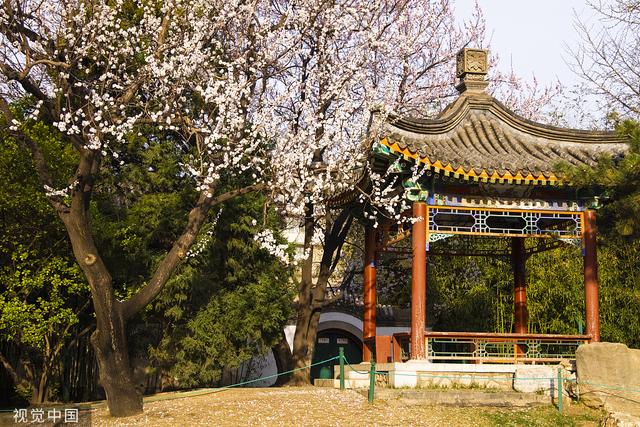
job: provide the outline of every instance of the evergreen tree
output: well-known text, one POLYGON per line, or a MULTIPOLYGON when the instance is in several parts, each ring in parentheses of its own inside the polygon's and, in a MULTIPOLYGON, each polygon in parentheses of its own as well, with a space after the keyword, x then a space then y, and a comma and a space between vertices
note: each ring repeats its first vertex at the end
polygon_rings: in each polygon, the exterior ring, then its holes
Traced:
MULTIPOLYGON (((254 194, 241 197, 223 208, 215 225, 205 233, 205 241, 199 243, 198 253, 194 254, 178 273, 153 305, 150 316, 160 322, 163 332, 161 342, 151 350, 156 365, 165 371, 163 384, 175 387, 211 386, 219 380, 223 368, 236 368, 254 356, 266 353, 278 340, 289 317, 293 298, 293 284, 291 280, 291 270, 260 247, 253 237, 257 231, 257 221, 263 212, 264 198, 254 194)), ((272 229, 277 225, 277 219, 272 212, 266 219, 272 229)))
POLYGON ((570 181, 580 188, 599 187, 603 192, 602 208, 599 212, 599 220, 598 225, 602 232, 624 237, 637 239, 640 235, 640 123, 633 120, 622 120, 616 126, 617 133, 629 139, 629 147, 627 152, 620 157, 603 156, 593 168, 577 168, 566 165, 558 165, 558 169, 568 177, 570 181))
MULTIPOLYGON (((87 284, 72 256, 66 235, 34 174, 31 156, 12 138, 4 132, 4 122, 0 127, 0 261, 0 362, 23 398, 37 404, 55 396, 55 391, 61 388, 58 369, 63 350, 70 342, 80 326, 86 327, 89 301, 87 284)), ((74 157, 44 125, 34 124, 27 131, 31 137, 40 140, 45 155, 61 159, 50 172, 54 177, 64 175, 71 167, 74 157)), ((19 115, 23 105, 18 104, 16 108, 19 115)))

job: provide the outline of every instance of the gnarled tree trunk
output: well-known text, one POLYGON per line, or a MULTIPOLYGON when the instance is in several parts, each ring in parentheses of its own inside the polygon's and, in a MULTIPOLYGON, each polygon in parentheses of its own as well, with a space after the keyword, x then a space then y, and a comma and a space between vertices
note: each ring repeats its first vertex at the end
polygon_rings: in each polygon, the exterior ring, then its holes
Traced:
POLYGON ((353 219, 350 208, 344 208, 334 220, 328 213, 325 217, 325 237, 322 257, 317 278, 314 284, 313 275, 313 252, 312 238, 314 230, 313 208, 308 204, 305 222, 305 234, 304 249, 310 253, 303 265, 301 282, 298 293, 298 299, 296 329, 294 337, 292 358, 294 371, 288 383, 290 385, 305 385, 310 384, 310 367, 312 363, 320 317, 322 309, 325 305, 326 288, 330 277, 337 265, 340 258, 342 248, 353 219))
MULTIPOLYGON (((99 254, 94 242, 90 223, 87 194, 76 194, 83 189, 74 189, 71 208, 60 215, 66 227, 76 259, 84 273, 89 285, 96 317, 96 328, 91 337, 91 342, 94 349, 99 368, 99 382, 105 391, 109 411, 114 416, 129 416, 142 412, 142 393, 136 389, 130 364, 126 333, 126 319, 123 312, 123 304, 115 298, 111 275, 99 254)), ((90 159, 81 162, 79 171, 90 159)))
POLYGON ((117 417, 134 415, 143 411, 142 391, 136 387, 129 357, 128 345, 126 338, 126 323, 118 309, 113 309, 98 316, 96 311, 96 316, 103 319, 97 322, 97 326, 91 337, 91 342, 94 349, 99 369, 99 383, 104 389, 110 414, 117 417))
POLYGON ((186 227, 157 267, 148 283, 126 301, 116 299, 113 288, 112 278, 95 245, 90 222, 89 203, 93 180, 98 169, 99 161, 92 152, 84 152, 75 176, 78 183, 73 190, 71 208, 58 208, 59 214, 64 223, 72 245, 74 255, 88 281, 96 317, 96 329, 92 335, 91 340, 98 363, 100 384, 105 390, 108 405, 111 415, 120 417, 134 415, 143 411, 142 392, 137 389, 129 356, 126 328, 126 322, 141 310, 156 297, 184 258, 195 241, 202 226, 205 222, 211 207, 239 195, 263 188, 262 183, 231 191, 212 198, 210 192, 214 191, 213 184, 208 190, 201 193, 198 200, 189 213, 186 227))
MULTIPOLYGON (((300 304, 298 310, 298 315, 296 325, 296 331, 294 337, 294 344, 292 357, 293 363, 292 369, 296 369, 292 374, 288 384, 291 385, 305 385, 310 384, 310 370, 309 366, 312 364, 321 310, 312 308, 315 305, 321 304, 323 300, 316 300, 313 296, 311 302, 305 302, 305 305, 300 304)), ((322 288, 323 293, 327 283, 323 285, 317 284, 318 288, 322 288)))
POLYGON ((293 366, 292 352, 283 331, 282 337, 276 345, 272 347, 272 350, 276 364, 278 375, 274 386, 280 386, 287 383, 290 380, 291 374, 282 374, 291 370, 293 366))

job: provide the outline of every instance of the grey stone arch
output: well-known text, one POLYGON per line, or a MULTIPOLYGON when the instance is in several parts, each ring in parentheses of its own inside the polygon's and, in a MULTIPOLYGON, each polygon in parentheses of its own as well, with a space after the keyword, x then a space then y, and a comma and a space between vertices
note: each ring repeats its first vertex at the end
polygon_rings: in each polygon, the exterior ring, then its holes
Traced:
POLYGON ((339 344, 332 339, 329 343, 323 344, 317 344, 314 350, 313 361, 314 365, 311 369, 311 378, 314 380, 321 377, 322 370, 329 368, 335 373, 335 367, 339 362, 335 360, 320 364, 321 361, 338 355, 338 351, 339 347, 344 347, 344 355, 350 363, 360 363, 362 360, 362 330, 356 325, 361 321, 352 315, 340 312, 329 312, 322 315, 328 314, 331 318, 321 322, 318 326, 316 341, 325 333, 329 336, 341 336, 347 339, 349 344, 339 344))
POLYGON ((362 344, 363 332, 355 326, 347 322, 335 320, 330 320, 320 323, 318 327, 318 333, 327 330, 338 330, 346 332, 358 341, 359 344, 362 344))

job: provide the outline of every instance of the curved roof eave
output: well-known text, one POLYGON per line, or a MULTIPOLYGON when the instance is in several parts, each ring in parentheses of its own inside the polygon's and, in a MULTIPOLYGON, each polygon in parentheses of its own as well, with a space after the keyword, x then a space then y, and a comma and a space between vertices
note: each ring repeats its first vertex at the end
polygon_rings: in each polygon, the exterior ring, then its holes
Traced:
POLYGON ((567 129, 537 123, 519 116, 492 97, 484 93, 463 94, 435 119, 417 119, 388 115, 385 120, 377 120, 371 143, 380 142, 393 152, 425 163, 436 172, 461 178, 487 182, 505 182, 520 184, 561 184, 561 179, 553 171, 557 163, 564 162, 578 166, 595 164, 601 155, 623 153, 627 148, 626 139, 613 132, 567 129))
POLYGON ((445 133, 457 126, 468 114, 472 110, 487 110, 493 113, 507 124, 526 133, 536 136, 559 141, 587 143, 626 143, 625 139, 614 132, 608 131, 597 131, 557 127, 536 122, 525 118, 512 111, 499 101, 488 94, 461 94, 458 98, 443 110, 435 119, 423 119, 407 117, 402 117, 392 114, 388 116, 386 123, 399 129, 422 135, 435 135, 445 133))

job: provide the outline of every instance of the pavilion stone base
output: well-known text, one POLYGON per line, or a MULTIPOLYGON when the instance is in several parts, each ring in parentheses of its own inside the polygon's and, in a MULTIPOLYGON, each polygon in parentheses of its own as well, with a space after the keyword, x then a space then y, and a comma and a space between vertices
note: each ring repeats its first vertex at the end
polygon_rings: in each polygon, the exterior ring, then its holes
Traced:
MULTIPOLYGON (((501 390, 514 390, 523 392, 551 394, 556 389, 557 365, 490 364, 433 363, 428 361, 409 361, 404 363, 384 363, 376 364, 376 371, 381 373, 376 376, 376 385, 394 388, 471 388, 501 390)), ((345 388, 369 388, 369 362, 350 366, 345 366, 345 388)), ((334 380, 324 380, 323 386, 339 387, 339 366, 334 366, 334 380)), ((568 373, 562 375, 567 377, 568 373)))

